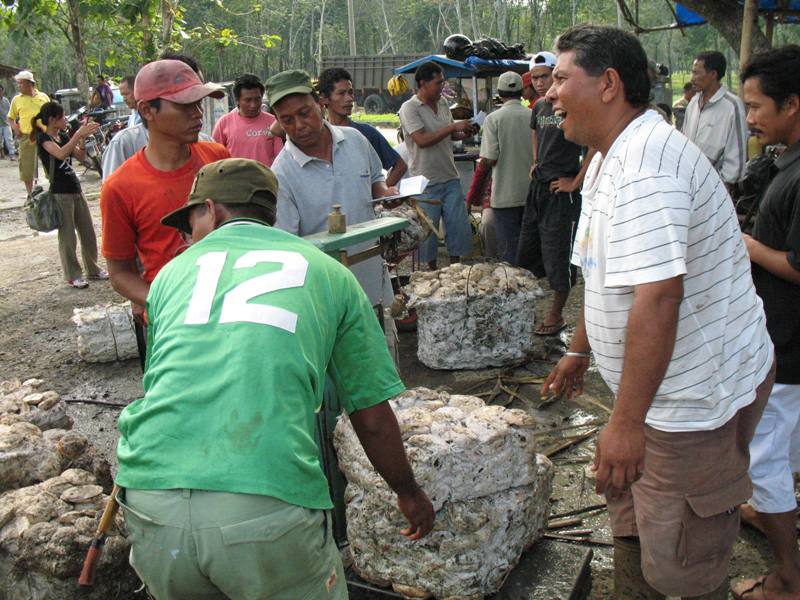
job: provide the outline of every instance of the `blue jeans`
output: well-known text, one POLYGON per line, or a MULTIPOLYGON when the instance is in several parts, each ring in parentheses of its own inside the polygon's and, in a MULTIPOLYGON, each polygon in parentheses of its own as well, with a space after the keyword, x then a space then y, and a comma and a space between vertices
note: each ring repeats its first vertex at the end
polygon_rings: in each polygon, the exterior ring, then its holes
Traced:
MULTIPOLYGON (((458 178, 441 183, 428 185, 422 198, 440 201, 441 204, 419 203, 437 229, 443 216, 445 226, 445 241, 449 256, 464 257, 472 252, 472 235, 465 203, 465 197, 458 178)), ((419 250, 420 261, 426 263, 437 259, 438 251, 438 238, 432 234, 422 245, 419 250)))
POLYGON ((16 153, 12 130, 10 126, 6 126, 0 125, 0 149, 1 151, 4 144, 7 152, 9 156, 14 156, 16 153))

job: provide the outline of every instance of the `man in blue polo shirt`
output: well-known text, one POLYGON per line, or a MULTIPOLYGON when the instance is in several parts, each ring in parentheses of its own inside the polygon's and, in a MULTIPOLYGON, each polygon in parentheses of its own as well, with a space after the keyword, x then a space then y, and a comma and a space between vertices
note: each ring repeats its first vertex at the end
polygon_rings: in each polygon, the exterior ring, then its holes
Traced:
POLYGON ((407 171, 407 164, 391 146, 383 135, 374 127, 365 123, 356 123, 350 117, 352 113, 354 102, 354 90, 350 73, 343 68, 330 68, 325 70, 319 75, 318 86, 321 101, 328 111, 327 119, 331 124, 342 127, 352 127, 364 135, 379 156, 383 169, 387 170, 386 181, 387 186, 395 186, 407 171))

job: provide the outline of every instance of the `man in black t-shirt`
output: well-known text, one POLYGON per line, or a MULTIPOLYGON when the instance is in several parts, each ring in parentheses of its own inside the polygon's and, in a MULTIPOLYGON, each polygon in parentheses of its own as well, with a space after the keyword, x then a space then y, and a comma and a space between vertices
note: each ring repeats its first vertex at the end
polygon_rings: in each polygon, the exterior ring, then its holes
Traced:
POLYGON ((579 189, 593 153, 588 154, 581 166, 582 147, 566 140, 559 126, 562 118, 554 113, 552 106, 544 97, 553 82, 552 73, 557 59, 551 52, 539 52, 530 61, 531 82, 540 98, 532 109, 531 119, 533 150, 532 179, 522 221, 517 258, 518 266, 528 269, 537 277, 547 277, 554 294, 553 302, 542 324, 535 329, 537 335, 555 335, 566 327, 562 312, 570 290, 576 279, 576 268, 570 264, 570 256, 581 205, 579 189))
POLYGON ((743 235, 751 261, 753 277, 757 292, 763 301, 768 330, 774 345, 777 364, 776 380, 750 446, 750 475, 753 485, 753 495, 748 505, 742 506, 742 517, 765 532, 776 563, 774 571, 765 577, 742 581, 733 588, 735 597, 760 598, 800 598, 800 553, 797 542, 794 473, 800 472, 800 310, 800 149, 800 81, 796 75, 800 70, 800 46, 790 45, 754 56, 741 75, 745 102, 748 107, 747 124, 762 144, 784 144, 788 147, 775 162, 776 172, 761 201, 751 236, 743 235))

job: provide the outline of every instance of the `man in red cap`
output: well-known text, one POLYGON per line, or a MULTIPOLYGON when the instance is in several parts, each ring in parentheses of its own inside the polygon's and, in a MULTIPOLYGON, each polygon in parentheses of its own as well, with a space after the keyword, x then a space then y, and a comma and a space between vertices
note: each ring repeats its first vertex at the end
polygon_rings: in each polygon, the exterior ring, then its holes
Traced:
POLYGON ((540 96, 534 88, 532 82, 532 78, 529 70, 522 75, 523 86, 522 93, 523 105, 527 103, 528 108, 532 109, 540 96))
POLYGON ((134 95, 143 124, 149 131, 149 143, 118 168, 102 187, 101 198, 102 224, 102 252, 106 259, 111 282, 115 290, 133 303, 135 315, 141 314, 152 281, 160 269, 178 253, 184 242, 176 230, 161 224, 161 217, 185 204, 195 175, 203 165, 229 157, 228 151, 222 146, 213 142, 197 142, 203 122, 202 100, 208 96, 219 98, 224 96, 223 88, 213 83, 203 83, 195 72, 185 63, 175 60, 158 60, 144 66, 137 75, 134 85, 134 95), (143 269, 141 273, 136 262, 137 255, 143 269))

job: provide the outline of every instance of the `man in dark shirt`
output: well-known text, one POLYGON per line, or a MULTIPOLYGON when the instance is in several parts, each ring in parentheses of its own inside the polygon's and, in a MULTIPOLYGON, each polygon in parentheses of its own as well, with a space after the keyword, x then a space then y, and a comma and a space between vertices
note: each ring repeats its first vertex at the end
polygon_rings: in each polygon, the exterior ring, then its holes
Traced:
POLYGON ((327 119, 333 125, 345 127, 352 127, 364 135, 379 156, 383 169, 387 171, 386 180, 387 187, 395 186, 407 171, 407 164, 389 144, 385 137, 374 127, 365 123, 356 123, 350 118, 354 103, 354 90, 350 73, 343 68, 330 68, 325 70, 319 75, 318 88, 322 105, 327 108, 327 119))
POLYGON ((797 544, 795 495, 793 473, 800 471, 800 457, 797 450, 800 439, 800 312, 797 308, 800 303, 800 80, 796 77, 800 69, 800 46, 790 45, 754 56, 741 75, 747 109, 747 125, 763 144, 785 144, 787 148, 775 162, 776 172, 760 203, 752 237, 745 234, 744 238, 752 264, 752 273, 757 292, 763 301, 768 330, 775 347, 777 363, 776 381, 750 446, 751 459, 750 474, 753 484, 753 495, 749 504, 743 507, 743 517, 764 531, 776 560, 775 571, 765 577, 743 581, 734 587, 735 596, 745 598, 800 598, 800 552, 797 544))
POLYGON ((101 104, 101 108, 109 108, 113 103, 113 91, 103 75, 98 75, 97 80, 96 91, 100 99, 101 104))
POLYGON ((533 86, 540 98, 533 107, 530 124, 532 130, 533 162, 531 169, 531 182, 521 228, 517 258, 517 265, 531 271, 537 277, 547 277, 554 294, 553 302, 543 322, 534 332, 539 335, 555 335, 565 328, 563 308, 576 278, 576 268, 570 264, 570 255, 581 207, 579 188, 593 153, 586 156, 582 166, 580 160, 583 148, 566 140, 559 126, 562 118, 554 113, 552 105, 543 97, 553 83, 552 72, 557 59, 551 52, 538 52, 531 61, 531 78, 533 86))

